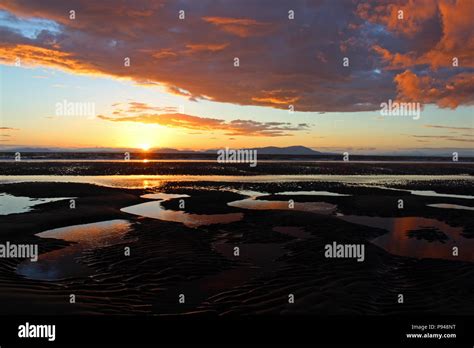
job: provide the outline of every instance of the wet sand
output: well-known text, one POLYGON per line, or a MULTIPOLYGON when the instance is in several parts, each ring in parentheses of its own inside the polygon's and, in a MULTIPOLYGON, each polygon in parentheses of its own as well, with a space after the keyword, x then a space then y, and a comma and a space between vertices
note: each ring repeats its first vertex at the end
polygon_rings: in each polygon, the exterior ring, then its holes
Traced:
POLYGON ((98 161, 58 161, 54 162, 28 161, 5 161, 1 163, 3 175, 195 175, 199 172, 199 175, 262 175, 266 174, 279 175, 291 174, 306 175, 416 175, 474 175, 474 162, 453 162, 446 159, 445 162, 371 162, 343 161, 323 162, 313 161, 303 162, 299 161, 287 162, 259 162, 257 166, 252 167, 247 163, 216 165, 216 161, 174 161, 161 162, 145 161, 118 161, 114 162, 98 161))
MULTIPOLYGON (((401 217, 420 216, 439 220, 451 225, 463 227, 465 237, 473 238, 473 211, 427 207, 426 204, 447 203, 473 206, 471 199, 430 197, 413 195, 404 190, 442 189, 445 193, 474 195, 472 186, 461 180, 457 182, 436 183, 437 187, 414 183, 397 186, 395 190, 331 183, 193 183, 168 182, 158 189, 135 189, 111 188, 85 184, 49 183, 24 183, 0 185, 0 191, 19 196, 38 197, 76 197, 76 209, 70 209, 68 200, 37 205, 31 212, 0 216, 0 240, 21 243, 38 243, 41 253, 64 249, 73 242, 35 236, 39 232, 67 226, 120 219, 130 223, 130 228, 120 243, 84 250, 77 261, 92 270, 91 274, 53 281, 29 279, 17 273, 16 268, 23 261, 18 259, 2 259, 0 263, 0 305, 4 314, 146 314, 167 315, 316 314, 472 314, 474 307, 474 263, 440 258, 416 258, 392 254, 371 242, 389 233, 386 229, 361 225, 345 221, 334 214, 292 210, 255 210, 238 208, 227 204, 248 197, 244 192, 253 191, 266 194, 254 199, 267 201, 324 202, 337 205, 338 213, 385 217, 401 217), (236 222, 205 225, 193 228, 178 222, 163 221, 125 213, 120 209, 151 201, 140 196, 155 192, 187 194, 185 212, 192 214, 213 214, 242 213, 244 217, 236 222), (364 263, 352 259, 329 259, 324 257, 324 246, 336 240, 340 243, 365 244, 366 256, 364 263), (351 196, 313 196, 306 191, 327 191, 351 196), (394 209, 398 198, 404 198, 406 210, 394 209), (405 304, 397 304, 398 293, 404 293, 405 304), (277 194, 288 191, 304 191, 299 195, 277 194), (76 294, 76 304, 69 304, 69 294, 76 294), (288 294, 294 294, 296 303, 288 304, 288 294), (185 294, 185 304, 179 304, 178 294, 185 294), (130 256, 124 256, 124 247, 130 247, 130 256), (240 256, 234 256, 234 247, 239 247, 240 256)), ((171 198, 161 203, 166 210, 179 210, 179 198, 171 198)))

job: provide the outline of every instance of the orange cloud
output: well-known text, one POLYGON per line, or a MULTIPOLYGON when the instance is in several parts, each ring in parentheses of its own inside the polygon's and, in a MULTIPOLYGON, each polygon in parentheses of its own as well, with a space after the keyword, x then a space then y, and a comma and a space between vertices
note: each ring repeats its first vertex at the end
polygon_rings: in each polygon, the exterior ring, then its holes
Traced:
MULTIPOLYGON (((113 114, 118 114, 122 112, 132 113, 136 113, 145 111, 168 112, 176 112, 178 108, 174 107, 170 107, 152 106, 146 103, 138 102, 130 102, 126 104, 125 103, 126 107, 125 109, 119 109, 113 114)), ((115 107, 119 107, 124 104, 120 103, 116 103, 111 106, 115 107)))
POLYGON ((165 48, 158 50, 143 49, 139 51, 149 54, 154 58, 159 59, 179 59, 180 56, 201 53, 213 53, 221 51, 228 47, 230 43, 187 43, 184 49, 175 50, 171 48, 165 48))
POLYGON ((474 19, 474 2, 470 0, 458 0, 456 1, 439 1, 439 10, 443 25, 443 36, 434 49, 425 54, 426 62, 430 62, 433 67, 447 66, 451 66, 453 57, 459 58, 459 66, 465 66, 474 67, 474 27, 473 23, 474 19))
POLYGON ((271 26, 269 23, 265 23, 259 22, 253 19, 243 18, 219 17, 203 17, 203 20, 216 26, 220 29, 224 31, 243 38, 255 35, 262 35, 267 34, 271 30, 271 26))
POLYGON ((167 49, 162 49, 151 53, 151 56, 157 59, 169 58, 173 58, 178 56, 178 53, 173 51, 172 49, 166 48, 167 49))
POLYGON ((372 48, 376 53, 380 55, 383 61, 387 64, 386 69, 400 69, 412 66, 416 64, 416 58, 409 54, 401 54, 397 53, 393 54, 388 50, 378 45, 374 45, 372 48))
POLYGON ((282 105, 291 105, 298 101, 300 97, 294 95, 296 91, 271 90, 273 91, 263 91, 263 95, 259 97, 253 97, 252 100, 256 101, 263 104, 269 105, 273 104, 282 105))
POLYGON ((221 44, 187 44, 186 47, 188 50, 184 51, 187 53, 204 52, 214 52, 221 51, 226 48, 229 44, 228 43, 225 43, 221 44))
POLYGON ((402 73, 395 76, 395 80, 398 92, 398 98, 404 101, 408 101, 419 102, 425 104, 431 103, 436 104, 440 107, 445 108, 455 108, 462 104, 470 105, 474 105, 474 74, 460 74, 456 75, 447 82, 435 79, 428 76, 419 77, 408 69, 402 73))
MULTIPOLYGON (((459 0, 455 1, 447 0, 423 0, 413 1, 399 1, 394 4, 377 3, 377 6, 367 2, 358 6, 358 14, 363 18, 369 21, 385 25, 389 30, 416 40, 418 35, 422 36, 418 40, 428 40, 423 34, 423 30, 431 22, 440 22, 442 31, 440 36, 433 47, 427 51, 417 52, 413 50, 406 53, 392 53, 378 45, 374 45, 373 49, 380 55, 385 62, 389 63, 388 69, 406 68, 419 64, 426 64, 435 69, 442 67, 453 67, 453 58, 457 58, 461 67, 474 67, 474 29, 473 23, 474 2, 470 0, 459 0), (403 20, 398 19, 399 11, 403 11, 403 20)), ((423 46, 420 43, 417 47, 423 46)))
POLYGON ((76 73, 93 74, 99 74, 98 71, 88 64, 73 58, 71 54, 57 50, 50 49, 41 47, 23 44, 16 44, 18 45, 6 46, 0 46, 0 63, 10 65, 14 65, 18 63, 22 66, 42 66, 58 68, 76 73))
MULTIPOLYGON (((102 115, 96 116, 100 119, 115 122, 136 122, 146 124, 153 124, 175 128, 179 128, 203 131, 221 131, 230 136, 264 136, 269 137, 286 136, 290 136, 292 132, 309 129, 309 125, 304 123, 296 125, 285 122, 259 122, 251 120, 238 120, 227 121, 219 119, 197 116, 174 112, 168 113, 175 108, 169 107, 161 107, 151 106, 145 103, 135 102, 130 102, 126 110, 119 109, 115 112, 113 117, 102 115), (145 111, 164 111, 167 113, 148 113, 145 111)), ((117 103, 114 107, 120 107, 121 104, 117 103)))
POLYGON ((389 3, 383 0, 381 1, 371 1, 359 4, 357 12, 360 17, 371 22, 384 24, 391 31, 410 36, 414 35, 422 29, 427 21, 434 17, 437 13, 437 0, 405 0, 393 1, 389 3))
POLYGON ((0 63, 13 64, 18 56, 25 65, 39 65, 63 69, 73 73, 90 73, 130 79, 143 86, 162 86, 170 92, 195 100, 206 99, 239 105, 256 105, 285 109, 292 103, 297 111, 340 112, 379 110, 380 102, 402 93, 437 103, 428 87, 417 92, 410 90, 406 75, 393 80, 407 69, 420 79, 428 74, 432 79, 429 84, 445 97, 440 105, 456 105, 457 101, 470 103, 470 97, 446 98, 452 89, 467 91, 472 80, 474 30, 469 20, 471 0, 416 0, 367 1, 361 4, 350 1, 322 7, 323 2, 295 2, 292 6, 299 19, 283 24, 288 9, 286 4, 272 0, 262 0, 243 6, 225 1, 203 0, 188 3, 185 22, 178 19, 178 3, 164 0, 123 2, 75 0, 76 20, 69 20, 68 15, 71 6, 63 1, 5 0, 0 5, 8 14, 0 29, 0 63), (51 22, 32 36, 18 29, 18 24, 39 19, 51 22), (404 10, 404 25, 394 21, 394 15, 399 8, 404 10), (341 53, 350 58, 350 70, 340 64, 341 53), (459 67, 451 67, 453 55, 459 58, 459 67), (124 68, 123 57, 130 57, 131 65, 124 68), (232 62, 237 55, 241 61, 237 69, 232 62), (381 62, 386 71, 379 73, 381 62), (222 16, 231 13, 232 17, 222 16))

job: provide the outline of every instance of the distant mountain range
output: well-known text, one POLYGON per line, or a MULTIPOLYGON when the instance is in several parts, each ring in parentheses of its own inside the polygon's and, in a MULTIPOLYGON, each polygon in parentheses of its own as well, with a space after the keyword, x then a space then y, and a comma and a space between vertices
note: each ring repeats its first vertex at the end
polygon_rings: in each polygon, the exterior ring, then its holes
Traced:
MULTIPOLYGON (((257 150, 257 153, 263 155, 320 155, 324 153, 319 152, 303 146, 298 146, 280 147, 270 146, 268 147, 252 148, 248 148, 248 150, 257 150)), ((218 149, 211 149, 204 152, 208 153, 217 153, 218 149)))
MULTIPOLYGON (((339 155, 346 151, 354 155, 381 156, 406 156, 429 157, 427 156, 451 157, 455 151, 461 157, 474 157, 474 148, 426 148, 412 149, 384 150, 370 149, 372 150, 335 148, 324 148, 328 151, 317 151, 305 146, 295 145, 297 146, 279 147, 274 146, 251 148, 247 149, 256 150, 259 155, 274 155, 297 156, 326 155, 339 155)), ((13 146, 0 146, 0 152, 41 153, 121 153, 128 152, 133 153, 142 152, 142 149, 132 148, 91 147, 87 148, 37 147, 13 146)), ((165 154, 215 154, 219 149, 195 150, 168 148, 152 148, 146 153, 165 154)))
MULTIPOLYGON (((141 149, 131 148, 109 148, 105 147, 83 148, 50 148, 28 147, 14 147, 10 148, 0 148, 0 151, 17 152, 46 152, 101 152, 105 153, 109 152, 113 153, 132 152, 141 152, 141 149)), ((322 153, 303 146, 276 147, 270 146, 271 147, 251 148, 248 149, 255 150, 260 154, 271 155, 318 155, 322 153)), ((147 151, 147 153, 216 153, 219 149, 212 149, 200 151, 190 150, 180 150, 172 148, 155 148, 147 151)))

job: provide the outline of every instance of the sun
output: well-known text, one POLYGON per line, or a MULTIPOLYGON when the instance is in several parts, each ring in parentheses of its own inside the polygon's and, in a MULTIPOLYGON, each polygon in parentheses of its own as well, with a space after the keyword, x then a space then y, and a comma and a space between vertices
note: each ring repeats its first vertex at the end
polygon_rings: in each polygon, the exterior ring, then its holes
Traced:
POLYGON ((150 148, 150 144, 142 144, 138 146, 144 151, 148 151, 150 148))

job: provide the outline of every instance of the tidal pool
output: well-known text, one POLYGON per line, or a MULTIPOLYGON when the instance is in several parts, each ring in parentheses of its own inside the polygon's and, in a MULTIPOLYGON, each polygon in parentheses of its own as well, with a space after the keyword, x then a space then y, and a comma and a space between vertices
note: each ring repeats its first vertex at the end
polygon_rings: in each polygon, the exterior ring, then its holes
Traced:
POLYGON ((24 261, 18 265, 16 272, 21 275, 29 279, 53 281, 71 278, 84 277, 92 274, 92 270, 84 264, 80 263, 78 259, 87 250, 96 249, 124 242, 124 237, 131 228, 131 223, 126 220, 112 220, 101 222, 63 227, 42 232, 36 235, 42 238, 50 238, 59 239, 75 243, 60 249, 40 254, 36 263, 29 260, 24 261))
POLYGON ((251 198, 247 199, 230 202, 228 204, 229 206, 236 207, 244 209, 261 210, 293 210, 311 212, 323 214, 329 214, 333 213, 336 209, 336 205, 331 204, 323 202, 307 202, 301 203, 296 201, 293 208, 289 207, 289 201, 278 201, 258 200, 251 198))
POLYGON ((385 229, 389 232, 370 241, 381 247, 391 254, 419 258, 433 258, 459 260, 470 261, 474 261, 474 239, 466 238, 462 236, 463 228, 450 226, 444 222, 434 219, 419 217, 378 217, 347 215, 337 214, 338 218, 353 223, 361 225, 385 229), (423 233, 429 230, 446 235, 447 239, 437 239, 423 238, 423 233), (453 256, 453 246, 459 247, 459 256, 453 256))
POLYGON ((74 197, 48 198, 33 198, 21 196, 16 196, 4 193, 0 193, 0 215, 7 215, 19 213, 23 213, 31 211, 34 206, 42 204, 47 203, 69 199, 74 197))
POLYGON ((436 208, 449 209, 469 210, 470 210, 474 211, 474 207, 465 206, 461 205, 452 204, 444 203, 439 203, 435 204, 428 204, 427 206, 436 208))
POLYGON ((194 228, 205 225, 218 224, 224 224, 242 220, 244 216, 242 213, 210 214, 193 214, 182 211, 171 210, 165 209, 161 204, 162 201, 190 196, 183 194, 152 193, 144 195, 141 197, 155 200, 123 208, 120 210, 130 214, 172 222, 178 222, 184 224, 185 226, 194 228))

